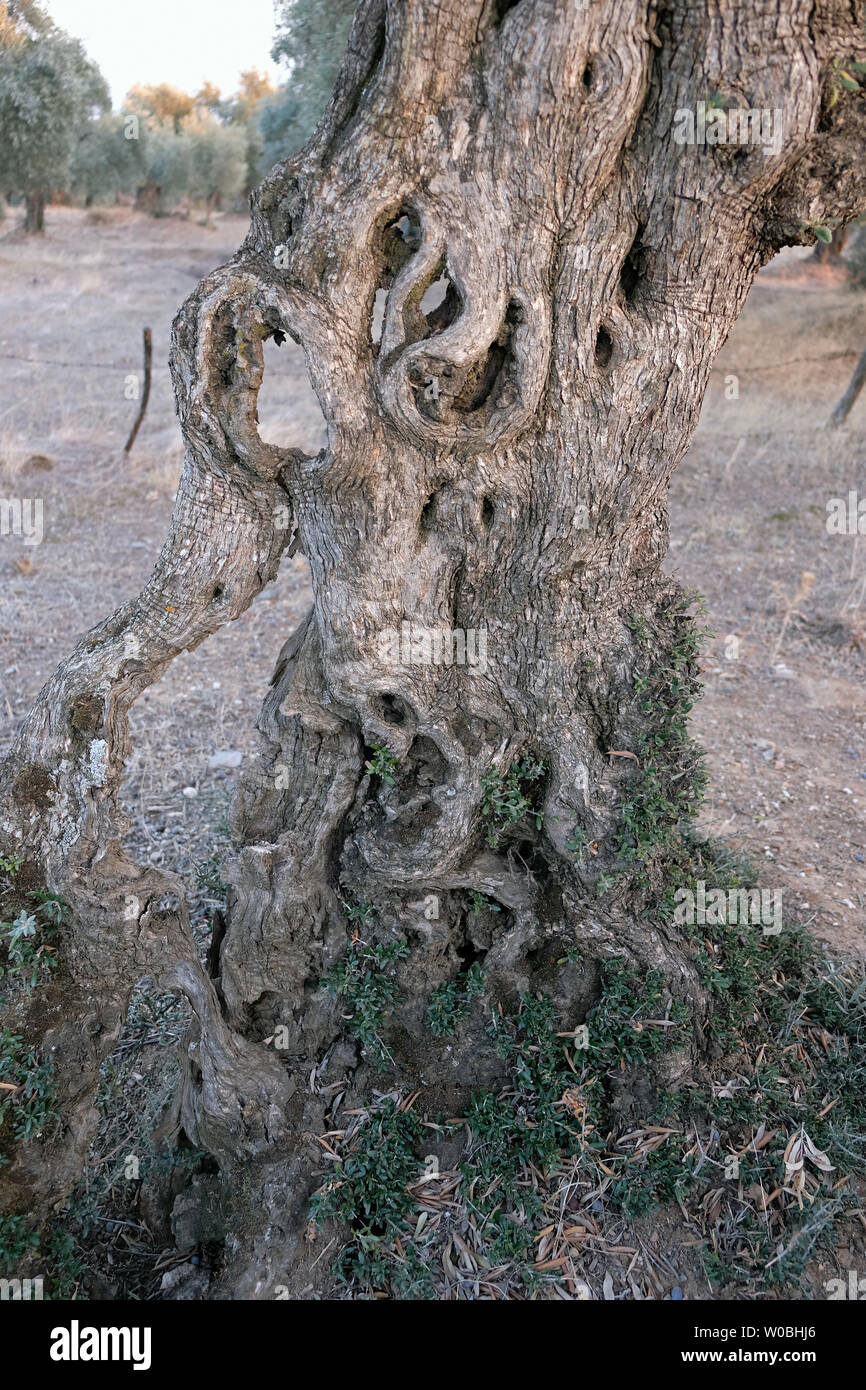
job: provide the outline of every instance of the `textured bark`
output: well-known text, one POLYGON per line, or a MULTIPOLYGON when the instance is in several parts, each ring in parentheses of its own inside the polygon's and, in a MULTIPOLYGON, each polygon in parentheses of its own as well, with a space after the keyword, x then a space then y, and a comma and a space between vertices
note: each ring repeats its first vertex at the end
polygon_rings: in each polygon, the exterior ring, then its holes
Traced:
MULTIPOLYGON (((483 1034, 449 1057, 421 1029, 429 989, 483 956, 491 998, 509 1007, 520 989, 545 989, 576 1024, 593 1002, 594 978, 550 967, 572 941, 594 962, 614 953, 663 971, 696 1020, 691 1047, 669 1061, 667 1082, 687 1073, 702 1049, 706 1004, 676 929, 653 907, 664 870, 664 837, 639 865, 627 856, 622 806, 647 790, 641 757, 666 715, 645 693, 683 639, 677 586, 659 571, 667 547, 667 484, 695 429, 711 366, 759 268, 783 245, 807 240, 803 227, 855 216, 865 204, 862 96, 847 93, 829 109, 825 90, 834 60, 862 56, 861 30, 851 5, 787 0, 656 8, 633 0, 592 3, 364 0, 331 106, 310 146, 272 173, 255 195, 251 232, 234 260, 204 280, 176 318, 171 367, 188 452, 170 537, 146 590, 88 636, 44 689, 3 769, 3 836, 71 907, 67 997, 50 1032, 67 1101, 66 1174, 72 1176, 86 1138, 96 1069, 117 1035, 133 982, 145 973, 189 996, 197 1017, 180 1122, 226 1166, 257 1160, 259 1212, 225 1287, 251 1297, 286 1279, 309 1187, 302 1136, 322 1123, 332 1082, 361 1097, 386 1082, 352 1037, 321 977, 348 949, 347 901, 376 907, 375 933, 404 932, 413 944, 386 1034, 390 1080, 435 1087, 445 1113, 497 1073, 483 1034), (314 608, 284 649, 260 718, 258 755, 242 781, 226 930, 212 952, 213 977, 198 962, 178 881, 130 862, 120 850, 116 795, 128 746, 128 707, 174 658, 238 615, 273 576, 289 543, 301 547, 311 564, 314 608), (328 427, 328 446, 315 458, 262 443, 255 418, 264 338, 285 333, 301 342, 328 427), (721 92, 726 106, 782 111, 779 145, 679 146, 672 137, 676 113, 721 92), (420 629, 487 632, 487 667, 389 662, 381 640, 405 621, 420 629), (527 755, 546 763, 537 809, 488 844, 484 787, 527 755), (393 784, 364 770, 375 745, 396 755, 393 784), (449 286, 440 308, 424 314, 422 295, 443 274, 449 286), (370 330, 378 290, 387 292, 380 342, 370 330), (474 890, 499 904, 492 916, 467 906, 474 890), (278 1055, 263 1045, 281 1024, 289 1047, 278 1055)), ((671 836, 687 816, 693 752, 677 743, 654 768, 671 836)), ((21 1145, 6 1185, 38 1195, 45 1154, 21 1145)))

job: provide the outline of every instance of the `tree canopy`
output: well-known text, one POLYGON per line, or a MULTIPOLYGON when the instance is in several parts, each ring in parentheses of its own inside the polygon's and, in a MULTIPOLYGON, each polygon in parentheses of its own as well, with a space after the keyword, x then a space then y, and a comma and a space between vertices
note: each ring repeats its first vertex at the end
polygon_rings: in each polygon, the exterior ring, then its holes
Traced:
POLYGON ((287 68, 287 83, 263 103, 260 120, 263 140, 263 173, 280 159, 292 154, 308 140, 324 110, 335 84, 355 8, 354 0, 279 0, 277 7, 277 33, 272 50, 273 59, 287 68))
POLYGON ((249 192, 275 162, 292 154, 309 138, 328 101, 345 48, 355 0, 281 0, 277 5, 277 31, 272 54, 286 68, 286 81, 276 90, 268 75, 255 69, 241 71, 236 92, 227 97, 209 80, 194 94, 167 83, 136 83, 128 92, 121 115, 112 112, 107 84, 78 41, 56 26, 38 0, 0 0, 0 194, 28 200, 28 227, 41 231, 43 204, 58 192, 86 201, 111 200, 123 193, 137 195, 139 206, 164 212, 186 197, 212 206, 249 192))
POLYGON ((85 124, 96 115, 111 110, 108 87, 96 64, 88 58, 81 43, 57 27, 35 0, 0 0, 0 189, 6 194, 41 200, 68 187, 74 155, 85 124))

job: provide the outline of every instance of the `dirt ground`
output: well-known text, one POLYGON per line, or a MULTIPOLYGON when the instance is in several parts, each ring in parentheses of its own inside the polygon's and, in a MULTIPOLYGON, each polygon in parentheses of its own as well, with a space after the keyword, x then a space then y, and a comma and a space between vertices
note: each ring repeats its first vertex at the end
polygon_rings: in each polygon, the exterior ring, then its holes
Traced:
MULTIPOLYGON (((832 270, 815 272, 798 249, 778 259, 759 277, 740 320, 717 363, 696 439, 673 482, 669 566, 706 597, 709 625, 716 634, 706 654, 706 695, 694 718, 695 732, 708 751, 711 780, 704 821, 707 830, 761 865, 764 879, 829 942, 860 952, 866 942, 866 541, 826 532, 827 500, 866 488, 866 395, 853 409, 847 429, 831 435, 819 428, 846 383, 866 331, 866 292, 849 288, 832 270)), ((35 694, 73 639, 142 586, 167 529, 182 454, 166 364, 172 315, 199 277, 234 251, 245 230, 245 218, 227 215, 209 229, 183 218, 148 219, 124 210, 51 209, 44 240, 26 240, 12 228, 0 242, 0 495, 44 499, 44 542, 30 547, 17 536, 0 537, 0 750, 5 750, 35 694), (140 375, 142 327, 154 330, 154 382, 148 413, 131 457, 121 451, 138 405, 128 398, 130 377, 140 375)), ((133 710, 134 747, 125 798, 138 851, 185 873, 210 855, 215 825, 224 829, 233 772, 207 766, 214 752, 245 749, 279 648, 309 603, 305 561, 297 556, 240 621, 179 661, 133 710)), ((324 440, 324 422, 307 380, 300 350, 289 341, 279 350, 270 342, 260 410, 263 437, 315 451, 324 440)))
POLYGON ((866 938, 866 540, 827 531, 828 500, 866 494, 866 398, 856 403, 845 430, 830 434, 821 426, 849 378, 866 333, 866 295, 805 264, 800 250, 781 256, 759 276, 742 315, 716 364, 696 437, 672 488, 670 567, 706 596, 710 625, 716 634, 706 658, 706 693, 694 719, 695 734, 708 750, 711 783, 703 820, 708 831, 762 866, 765 885, 782 890, 784 905, 835 946, 862 954, 866 938))
MULTIPOLYGON (((698 433, 672 484, 669 567, 705 597, 711 641, 705 659, 706 695, 694 717, 694 732, 707 750, 711 782, 702 821, 707 832, 753 860, 765 887, 781 889, 785 909, 838 949, 866 955, 866 539, 827 533, 827 503, 856 489, 866 498, 866 393, 841 432, 820 428, 844 388, 866 337, 866 295, 794 250, 763 271, 714 372, 698 433)), ((166 533, 182 461, 166 363, 172 315, 200 277, 231 254, 245 233, 245 218, 226 215, 209 228, 181 218, 148 219, 126 211, 49 210, 45 239, 24 239, 9 221, 0 225, 0 498, 43 499, 44 541, 30 547, 18 536, 0 536, 0 755, 44 681, 75 639, 144 585, 166 533), (138 407, 128 388, 140 372, 141 331, 153 328, 154 384, 147 416, 130 457, 122 448, 138 407)), ((186 879, 198 921, 203 921, 226 846, 234 770, 208 765, 217 752, 247 752, 278 652, 310 603, 306 563, 297 555, 239 621, 178 661, 132 710, 134 749, 124 786, 129 840, 135 856, 172 868, 186 879)), ((324 424, 297 347, 288 341, 280 348, 269 342, 259 417, 264 438, 314 452, 324 440, 324 424)), ((690 1297, 708 1297, 705 1281, 689 1272, 687 1235, 646 1222, 660 1264, 640 1296, 655 1297, 676 1278, 690 1297)), ((147 1071, 165 1071, 163 1043, 183 1028, 182 1011, 153 1028, 154 1056, 124 1081, 130 1114, 149 1103, 147 1071)), ((854 1222, 851 1248, 836 1251, 839 1268, 858 1264, 863 1236, 854 1222)), ((156 1265, 141 1291, 149 1297, 165 1266, 156 1265)), ((124 1143, 118 1128, 105 1152, 124 1143)))

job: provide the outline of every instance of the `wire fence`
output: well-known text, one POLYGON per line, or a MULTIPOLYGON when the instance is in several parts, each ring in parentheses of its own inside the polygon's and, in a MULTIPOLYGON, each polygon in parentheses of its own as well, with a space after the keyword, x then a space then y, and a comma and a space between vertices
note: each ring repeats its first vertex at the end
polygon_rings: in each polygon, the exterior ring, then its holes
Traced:
MULTIPOLYGON (((17 361, 40 366, 52 366, 69 367, 82 370, 94 369, 99 370, 118 371, 128 375, 141 371, 141 367, 137 368, 131 364, 127 365, 110 364, 99 362, 73 362, 60 359, 33 358, 7 353, 0 353, 0 359, 17 361)), ((156 363, 155 368, 162 370, 169 370, 168 363, 156 363)))
MULTIPOLYGON (((786 369, 796 365, 807 364, 818 365, 834 361, 855 358, 860 355, 857 350, 836 352, 815 357, 800 357, 783 361, 761 365, 751 365, 747 368, 739 368, 726 363, 714 363, 713 370, 745 374, 786 369)), ((0 352, 0 359, 17 361, 39 366, 56 366, 67 367, 83 370, 93 369, 123 372, 127 374, 138 369, 134 367, 98 362, 75 362, 59 359, 27 357, 9 353, 0 352)), ((154 369, 169 370, 168 363, 154 363, 154 369)))

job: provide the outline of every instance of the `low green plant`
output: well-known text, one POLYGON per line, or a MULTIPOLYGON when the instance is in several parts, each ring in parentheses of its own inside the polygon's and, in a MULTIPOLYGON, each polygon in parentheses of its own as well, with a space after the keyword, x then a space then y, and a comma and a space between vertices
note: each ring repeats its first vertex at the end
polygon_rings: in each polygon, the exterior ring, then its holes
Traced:
POLYGON ((397 988, 395 976, 397 963, 409 954, 409 945, 403 936, 387 943, 369 944, 358 941, 350 943, 345 959, 333 966, 324 979, 325 986, 335 995, 345 999, 351 1008, 350 1028, 372 1059, 381 1066, 389 1058, 380 1034, 386 1013, 393 1004, 397 988))
MULTIPOLYGON (((711 1044, 702 1083, 655 1090, 656 1062, 666 1052, 687 1052, 697 1042, 687 1004, 672 996, 667 978, 621 957, 601 961, 598 997, 588 1014, 585 1046, 571 1044, 549 998, 523 995, 516 1013, 493 1011, 487 1031, 505 1061, 507 1075, 499 1090, 475 1092, 463 1109, 464 1119, 430 1126, 467 1134, 459 1186, 448 1193, 472 1228, 475 1255, 481 1270, 497 1269, 499 1287, 532 1291, 556 1275, 536 1266, 538 1234, 561 1214, 562 1191, 593 1196, 621 1219, 639 1219, 663 1203, 683 1207, 707 1240, 702 1252, 708 1278, 718 1286, 743 1284, 759 1292, 791 1286, 858 1196, 843 1176, 866 1172, 866 983, 854 968, 824 955, 803 929, 785 923, 779 935, 765 935, 752 924, 678 925, 709 1008, 700 1012, 701 1029, 711 1044), (790 1145, 807 1140, 819 1163, 807 1161, 804 1199, 792 1191, 785 1164, 790 1145), (732 1154, 740 1165, 732 1177, 726 1170, 732 1154), (754 1194, 774 1194, 766 1207, 754 1194)), ((409 1289, 411 1297, 436 1297, 433 1282, 451 1226, 429 1226, 409 1187, 421 1161, 423 1133, 394 1106, 362 1128, 316 1211, 347 1219, 353 1231, 340 1268, 365 1291, 409 1289)), ((702 880, 725 889, 755 882, 750 869, 716 847, 681 838, 664 861, 669 896, 647 916, 648 931, 672 922, 676 888, 702 880)), ((459 977, 429 1001, 443 1033, 461 1006, 459 977)), ((575 943, 560 959, 560 966, 581 955, 575 943)))
MULTIPOLYGON (((850 61, 843 65, 839 59, 835 59, 832 65, 829 82, 828 109, 832 109, 840 98, 843 92, 858 93, 862 90, 863 84, 866 79, 866 62, 860 61, 850 61)), ((809 226, 809 230, 818 230, 812 226, 809 226)))
POLYGON ((395 773, 399 762, 397 755, 384 745, 370 745, 374 756, 365 763, 365 770, 369 776, 377 776, 388 785, 392 787, 396 785, 395 773))
POLYGON ((815 236, 816 240, 824 244, 831 244, 833 237, 833 232, 837 224, 835 219, 824 224, 807 223, 801 225, 800 231, 808 232, 815 236))
POLYGON ((522 995, 516 1016, 494 1016, 488 1031, 508 1066, 509 1080, 505 1091, 475 1093, 466 1110, 466 1122, 472 1142, 461 1168, 470 1207, 480 1216, 485 1236, 485 1258, 496 1264, 513 1264, 528 1291, 537 1283, 532 1254, 537 1229, 544 1219, 543 1203, 531 1174, 554 1170, 568 1157, 574 1157, 592 1144, 595 1128, 592 1107, 600 1102, 600 1082, 596 1079, 585 1086, 567 1062, 552 1002, 544 996, 522 995))
MULTIPOLYGON (((481 1254, 486 1267, 507 1267, 528 1293, 539 1285, 533 1246, 546 1215, 538 1177, 557 1172, 563 1164, 603 1148, 608 1075, 618 1073, 624 1058, 643 1059, 674 1043, 669 1032, 678 1032, 683 1010, 672 1008, 668 1014, 675 1027, 654 1032, 650 1021, 661 1012, 662 984, 657 976, 642 977, 620 960, 608 962, 582 1071, 577 1071, 567 1055, 553 1003, 544 996, 522 995, 515 1015, 494 1013, 487 1031, 507 1065, 508 1079, 502 1091, 474 1093, 466 1107, 465 1120, 433 1126, 454 1131, 465 1125, 468 1147, 460 1165, 461 1199, 482 1239, 481 1254)), ((438 1255, 424 1244, 424 1222, 412 1219, 416 1200, 406 1189, 418 1167, 422 1126, 389 1102, 374 1112, 313 1202, 316 1221, 335 1217, 351 1224, 351 1237, 337 1264, 342 1277, 356 1279, 365 1290, 412 1290, 411 1297, 435 1297, 432 1270, 438 1255)), ((438 1004, 446 1017, 454 1003, 454 993, 440 990, 438 1004)), ((671 1173, 662 1173, 662 1160, 654 1161, 654 1178, 671 1184, 674 1161, 670 1158, 671 1173)))
POLYGON ((351 1236, 335 1262, 335 1273, 343 1280, 356 1280, 364 1289, 377 1290, 390 1283, 398 1294, 411 1297, 432 1297, 432 1273, 417 1256, 409 1242, 409 1254, 404 1245, 402 1259, 395 1250, 395 1240, 408 1237, 407 1220, 415 1200, 407 1191, 408 1184, 422 1173, 417 1151, 424 1129, 414 1112, 400 1109, 392 1100, 387 1100, 370 1115, 354 1137, 352 1146, 334 1167, 333 1173, 312 1198, 311 1213, 314 1223, 337 1219, 351 1226, 351 1236))
POLYGON ((32 912, 22 909, 12 922, 0 921, 0 944, 6 951, 5 964, 0 962, 0 980, 6 975, 21 980, 28 990, 34 988, 41 974, 55 968, 57 963, 54 949, 49 943, 59 927, 62 915, 61 905, 54 899, 47 899, 32 912))
POLYGON ((533 817, 536 829, 541 829, 544 816, 538 802, 539 786, 547 771, 547 763, 531 755, 526 755, 504 772, 496 768, 488 769, 481 778, 482 799, 481 814, 489 823, 486 837, 487 845, 497 850, 504 832, 529 815, 533 817))
POLYGON ((27 1217, 17 1214, 0 1214, 0 1270, 6 1275, 13 1274, 20 1263, 39 1246, 38 1234, 27 1217))
POLYGON ((356 902, 350 899, 341 898, 341 903, 347 918, 352 923, 370 924, 379 911, 375 906, 366 902, 356 902))
MULTIPOLYGON (((704 922, 680 927, 688 938, 699 980, 709 999, 707 1029, 717 1056, 728 1057, 724 1084, 711 1091, 700 1088, 661 1098, 657 1118, 693 1136, 698 1128, 715 1137, 716 1155, 738 1154, 738 1170, 714 1233, 714 1250, 704 1258, 709 1279, 722 1283, 783 1286, 799 1278, 816 1244, 857 1198, 841 1177, 866 1171, 866 989, 861 972, 824 954, 804 928, 786 921, 778 934, 766 934, 754 923, 704 922), (786 1191, 785 1152, 797 1135, 807 1135, 813 1150, 832 1164, 832 1183, 815 1168, 807 1202, 786 1191), (762 1211, 746 1194, 757 1190, 777 1194, 776 1202, 762 1211), (772 1141, 752 1150, 750 1146, 756 1133, 770 1134, 772 1141)), ((671 863, 665 911, 671 921, 676 888, 702 880, 726 891, 755 884, 752 868, 714 844, 692 845, 671 863)), ((670 1199, 665 1159, 652 1154, 640 1164, 629 1164, 629 1181, 620 1191, 624 1211, 635 1212, 635 1202, 670 1199)), ((689 1184, 712 1184, 720 1162, 692 1171, 689 1140, 668 1137, 663 1146, 677 1157, 681 1174, 674 1195, 681 1200, 689 1184)))
POLYGON ((643 865, 651 855, 686 830, 694 819, 707 780, 702 751, 689 735, 688 718, 701 688, 699 656, 709 633, 697 624, 692 610, 697 597, 689 592, 667 603, 658 613, 660 657, 649 641, 648 621, 634 614, 626 623, 642 647, 647 646, 647 657, 639 659, 633 681, 635 692, 642 697, 638 710, 646 722, 637 747, 638 772, 623 794, 616 850, 622 861, 643 865))
POLYGON ((15 880, 25 862, 22 856, 5 854, 0 857, 0 873, 7 881, 0 894, 6 910, 0 909, 0 977, 22 984, 28 991, 35 987, 41 975, 57 967, 56 949, 51 942, 62 923, 66 907, 55 895, 43 890, 20 891, 15 880))
POLYGON ((222 857, 216 853, 212 853, 193 864, 197 889, 208 893, 213 897, 220 900, 224 900, 227 892, 227 886, 223 879, 223 864, 222 857))
POLYGON ((568 943, 562 956, 558 958, 557 964, 582 964, 584 960, 584 952, 577 943, 573 941, 568 943))
POLYGON ((27 1140, 42 1133, 53 1114, 53 1056, 40 1057, 38 1049, 25 1046, 21 1037, 4 1027, 0 1031, 0 1081, 5 1085, 0 1091, 0 1124, 11 1111, 13 1136, 17 1140, 27 1140))
POLYGON ((479 962, 473 962, 466 971, 458 975, 455 980, 444 982, 433 991, 426 1013, 427 1025, 435 1035, 441 1037, 453 1034, 458 1023, 469 1014, 473 1000, 483 992, 486 974, 479 962))
POLYGON ((576 823, 566 843, 566 849, 573 853, 581 856, 589 846, 590 842, 589 837, 583 827, 576 823))
POLYGON ((602 986, 599 999, 589 1016, 589 1058, 593 1064, 608 1072, 622 1069, 623 1065, 642 1064, 669 1048, 688 1020, 688 1011, 682 1001, 667 999, 665 980, 659 971, 638 972, 624 958, 618 957, 604 961, 601 968, 602 986))
POLYGON ((657 1209, 658 1205, 675 1202, 683 1197, 692 1178, 694 1162, 691 1158, 684 1159, 681 1146, 676 1143, 676 1136, 666 1136, 657 1149, 651 1150, 644 1158, 627 1162, 613 1179, 609 1191, 612 1202, 627 1217, 633 1218, 645 1215, 657 1209))
POLYGON ((470 899, 470 908, 472 912, 479 914, 485 912, 500 913, 502 909, 500 904, 476 890, 472 892, 470 899))

